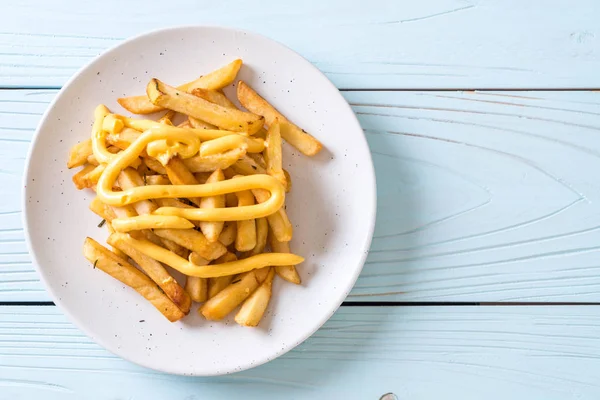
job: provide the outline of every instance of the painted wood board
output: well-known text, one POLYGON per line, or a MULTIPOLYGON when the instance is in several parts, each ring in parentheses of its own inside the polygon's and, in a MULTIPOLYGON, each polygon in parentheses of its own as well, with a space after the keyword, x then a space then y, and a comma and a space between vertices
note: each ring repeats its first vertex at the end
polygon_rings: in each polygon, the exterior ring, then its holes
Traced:
POLYGON ((104 50, 131 36, 162 27, 195 24, 230 26, 263 34, 281 42, 297 51, 321 69, 339 88, 477 88, 600 88, 600 54, 599 50, 600 30, 596 21, 600 4, 594 0, 567 1, 471 0, 433 0, 407 3, 390 0, 358 1, 329 1, 311 0, 292 3, 269 0, 257 3, 238 0, 223 2, 200 2, 193 0, 182 0, 170 5, 160 2, 107 0, 100 2, 73 0, 22 0, 3 4, 3 14, 7 16, 0 31, 0 87, 57 87, 62 85, 75 71, 104 50))
MULTIPOLYGON (((378 218, 374 240, 366 266, 348 301, 545 301, 600 302, 600 272, 597 261, 600 249, 600 188, 597 177, 600 166, 600 93, 592 92, 344 92, 365 130, 373 155, 378 185, 378 218)), ((0 301, 49 301, 31 265, 24 243, 20 211, 21 174, 29 140, 41 115, 56 92, 36 90, 0 91, 0 184, 3 194, 0 201, 0 301)))
POLYGON ((586 306, 552 307, 345 307, 338 311, 330 321, 309 340, 281 358, 257 368, 225 377, 199 378, 168 376, 138 367, 107 352, 83 335, 54 307, 0 307, 0 399, 42 398, 48 400, 170 399, 177 400, 206 399, 378 399, 386 392, 393 392, 401 399, 428 399, 503 400, 508 398, 558 400, 570 399, 595 400, 600 396, 600 308, 586 306))

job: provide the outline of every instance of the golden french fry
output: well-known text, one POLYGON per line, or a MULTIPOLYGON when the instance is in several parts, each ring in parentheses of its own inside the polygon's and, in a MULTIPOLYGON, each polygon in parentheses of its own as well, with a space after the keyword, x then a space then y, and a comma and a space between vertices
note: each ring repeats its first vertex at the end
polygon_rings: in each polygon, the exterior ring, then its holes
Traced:
MULTIPOLYGON (((218 222, 198 221, 202 232, 210 242, 217 242, 224 226, 224 222, 218 222)), ((221 208, 225 207, 225 195, 218 195, 216 196, 209 196, 201 198, 199 206, 201 208, 221 208)), ((210 175, 206 181, 206 183, 210 183, 222 181, 224 180, 224 176, 221 170, 217 169, 214 173, 210 175)))
POLYGON ((148 229, 190 229, 194 228, 194 224, 184 218, 173 216, 142 215, 128 218, 117 218, 112 220, 112 226, 116 232, 125 232, 148 229))
POLYGON ((268 222, 266 217, 256 219, 256 244, 254 248, 249 252, 248 256, 259 254, 263 252, 266 246, 269 228, 268 222))
POLYGON ((221 154, 217 154, 203 157, 199 155, 189 158, 183 160, 186 167, 193 173, 206 172, 211 172, 217 169, 226 169, 235 163, 246 154, 246 149, 241 148, 237 148, 221 154))
POLYGON ((234 221, 228 221, 230 222, 225 222, 224 227, 219 236, 218 241, 224 245, 224 246, 228 246, 235 242, 235 239, 237 235, 237 223, 234 221))
MULTIPOLYGON (((197 88, 213 90, 221 89, 233 82, 242 64, 242 60, 238 59, 225 66, 188 83, 178 86, 178 89, 184 91, 192 91, 197 88)), ((149 101, 148 96, 136 96, 120 98, 117 100, 120 105, 127 110, 135 114, 148 114, 160 111, 164 108, 156 106, 149 101)))
POLYGON ((145 175, 147 176, 143 176, 143 178, 145 185, 167 185, 171 184, 171 182, 168 177, 169 176, 161 175, 145 175))
POLYGON ((285 176, 286 180, 286 193, 291 191, 292 187, 292 182, 291 177, 289 173, 286 169, 283 169, 283 172, 285 176))
MULTIPOLYGON (((235 247, 239 252, 252 250, 256 245, 256 224, 255 219, 250 219, 248 220, 243 220, 237 221, 237 233, 235 243, 235 247)), ((238 199, 238 207, 255 205, 254 197, 251 191, 245 190, 246 191, 235 192, 238 199)))
MULTIPOLYGON (((132 188, 140 186, 144 186, 143 178, 139 175, 138 171, 130 167, 121 171, 118 177, 118 182, 120 186, 123 190, 132 188)), ((150 200, 142 200, 132 204, 134 208, 139 215, 143 215, 150 214, 158 208, 154 202, 150 200)))
POLYGON ((235 280, 228 286, 206 302, 198 311, 202 315, 207 319, 217 321, 222 319, 246 299, 259 285, 255 271, 250 271, 235 280))
POLYGON ((93 266, 110 275, 124 284, 131 287, 146 299, 171 322, 177 321, 185 316, 185 313, 177 307, 153 281, 132 265, 125 259, 115 254, 89 237, 85 241, 83 249, 84 255, 93 266))
POLYGON ((209 130, 216 129, 218 128, 214 125, 208 123, 199 119, 190 116, 188 121, 190 126, 197 129, 202 129, 209 130))
MULTIPOLYGON (((177 185, 197 185, 198 183, 195 177, 185 165, 180 157, 176 156, 169 160, 165 167, 168 177, 172 184, 177 185)), ((200 198, 190 198, 189 200, 196 205, 200 205, 200 198)))
POLYGON ((185 291, 166 270, 161 263, 139 251, 128 243, 127 239, 129 236, 123 233, 115 233, 108 237, 107 243, 117 248, 126 254, 137 263, 140 267, 164 292, 183 313, 188 314, 191 304, 190 298, 185 291))
MULTIPOLYGON (((279 241, 286 242, 292 240, 293 231, 293 227, 288 217, 284 207, 281 207, 277 212, 268 216, 267 219, 272 230, 279 241)), ((257 202, 261 203, 268 200, 270 196, 268 191, 261 189, 253 189, 252 192, 256 198, 257 202)))
POLYGON ((145 239, 149 241, 158 246, 164 247, 174 253, 183 258, 187 258, 189 254, 189 250, 166 238, 162 238, 157 235, 151 230, 143 230, 141 232, 143 236, 138 235, 137 232, 130 232, 129 235, 136 239, 145 239))
MULTIPOLYGON (((189 275, 186 279, 185 289, 191 297, 193 301, 199 302, 203 302, 207 300, 208 296, 208 280, 205 278, 201 278, 190 276, 189 275)), ((194 263, 196 265, 208 265, 209 261, 203 258, 196 253, 192 252, 189 257, 190 262, 194 263)))
POLYGON ((265 152, 264 156, 267 166, 267 173, 277 179, 285 186, 287 186, 286 177, 282 168, 282 147, 279 122, 277 118, 274 123, 269 128, 267 132, 266 147, 264 151, 265 152))
POLYGON ((189 92, 199 88, 210 90, 219 90, 229 85, 234 82, 238 72, 242 65, 242 59, 237 59, 226 65, 191 82, 185 87, 181 89, 189 92))
MULTIPOLYGON (((208 279, 208 298, 211 298, 230 284, 234 277, 232 274, 227 276, 217 277, 208 279)), ((237 260, 236 254, 229 252, 222 256, 217 259, 213 261, 213 264, 220 264, 237 260)))
POLYGON ((246 132, 250 134, 257 132, 263 126, 264 118, 251 113, 240 111, 240 110, 223 107, 177 89, 162 82, 154 78, 147 85, 147 93, 148 97, 153 104, 180 112, 191 117, 197 118, 222 128, 237 132, 246 132))
POLYGON ((81 190, 91 186, 87 186, 87 180, 85 179, 86 175, 90 173, 97 167, 93 166, 95 165, 87 164, 79 171, 74 175, 73 174, 72 180, 78 190, 81 190))
POLYGON ((158 121, 158 122, 169 125, 173 126, 172 120, 176 113, 172 110, 168 110, 158 121))
POLYGON ((108 222, 110 222, 117 217, 116 216, 112 208, 104 203, 96 196, 91 202, 89 206, 90 210, 108 222))
POLYGON ((234 103, 231 102, 222 92, 215 90, 209 90, 200 88, 197 88, 191 91, 191 95, 192 94, 203 99, 212 103, 217 104, 223 107, 237 109, 234 103))
MULTIPOLYGON (((251 158, 255 163, 257 165, 266 170, 266 163, 262 153, 247 153, 247 157, 251 158)), ((266 134, 264 139, 266 140, 266 134)))
POLYGON ((87 161, 89 156, 93 155, 92 148, 92 142, 90 138, 85 141, 78 143, 71 147, 69 154, 69 158, 67 164, 67 166, 69 169, 84 165, 87 161))
POLYGON ((130 146, 134 141, 138 139, 141 134, 141 132, 131 128, 124 128, 121 132, 114 134, 110 134, 106 136, 106 142, 110 145, 114 146, 122 150, 124 150, 130 146))
POLYGON ((167 175, 166 169, 164 167, 161 163, 156 160, 152 158, 144 158, 143 161, 146 166, 150 169, 159 174, 163 175, 167 175))
POLYGON ((99 165, 99 163, 93 154, 92 154, 87 157, 87 163, 95 166, 99 165))
POLYGON ((209 242, 202 233, 192 229, 186 229, 182 230, 178 229, 155 229, 154 233, 160 237, 170 240, 188 249, 197 253, 204 258, 211 260, 215 259, 226 253, 227 249, 219 242, 209 242))
MULTIPOLYGON (((118 249, 113 247, 111 247, 111 251, 118 256, 122 258, 127 259, 127 255, 122 252, 118 249)), ((106 227, 109 232, 109 235, 115 233, 115 232, 110 222, 105 222, 106 227)))
POLYGON ((208 179, 212 174, 212 172, 198 172, 200 173, 195 173, 194 175, 197 181, 201 184, 202 184, 206 183, 208 179))
POLYGON ((292 123, 249 86, 244 81, 238 81, 237 92, 238 99, 242 105, 251 112, 265 117, 265 123, 270 126, 278 119, 281 126, 281 136, 289 143, 295 147, 304 154, 311 156, 317 154, 322 148, 322 144, 311 135, 292 123))
MULTIPOLYGON (((294 265, 287 265, 285 266, 276 266, 275 269, 278 275, 284 279, 292 283, 297 284, 301 283, 300 277, 294 265)), ((282 242, 277 239, 271 230, 269 233, 269 243, 273 252, 282 253, 290 253, 290 249, 289 242, 282 242)))
POLYGON ((275 271, 271 268, 270 268, 267 276, 263 283, 247 298, 238 312, 235 317, 235 321, 240 325, 253 327, 258 325, 265 312, 270 300, 272 292, 272 283, 275 271))
POLYGON ((246 154, 233 164, 232 164, 230 169, 236 173, 242 175, 265 174, 267 173, 265 168, 256 163, 253 159, 249 157, 249 154, 246 154))
POLYGON ((106 131, 112 134, 117 134, 121 132, 124 128, 124 122, 112 115, 113 114, 109 114, 104 117, 102 124, 102 130, 106 131))
POLYGON ((134 217, 138 215, 132 205, 126 205, 124 206, 110 206, 112 210, 116 216, 116 218, 129 218, 134 217))
POLYGON ((188 120, 186 120, 177 125, 178 128, 194 128, 190 122, 189 118, 188 120))

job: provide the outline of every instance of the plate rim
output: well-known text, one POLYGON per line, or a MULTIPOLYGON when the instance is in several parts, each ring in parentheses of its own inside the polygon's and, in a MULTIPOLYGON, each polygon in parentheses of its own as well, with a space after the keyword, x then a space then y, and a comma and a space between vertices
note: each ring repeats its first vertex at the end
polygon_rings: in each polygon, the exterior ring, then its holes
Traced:
POLYGON ((377 205, 377 188, 376 177, 372 154, 364 131, 355 113, 348 102, 329 78, 312 63, 299 53, 278 41, 262 34, 238 28, 219 25, 210 25, 198 24, 173 26, 146 31, 120 41, 96 56, 81 67, 64 83, 54 98, 49 104, 37 125, 28 149, 23 172, 21 198, 22 222, 26 245, 34 267, 45 290, 52 299, 54 303, 73 325, 94 342, 118 357, 141 367, 173 375, 192 376, 220 376, 240 372, 254 368, 274 360, 287 353, 306 341, 330 319, 340 307, 351 291, 364 267, 372 242, 376 223, 377 205), (142 360, 134 360, 118 351, 117 346, 113 346, 79 323, 80 318, 75 317, 55 292, 43 273, 42 268, 33 246, 29 228, 27 193, 33 153, 41 134, 41 129, 45 124, 51 112, 66 90, 86 71, 102 58, 124 45, 149 36, 158 35, 172 31, 200 29, 214 29, 254 36, 262 40, 270 41, 288 51, 303 59, 313 71, 323 76, 332 90, 337 91, 346 108, 350 111, 354 121, 362 132, 361 138, 363 146, 367 148, 367 156, 369 163, 368 173, 371 183, 369 200, 372 204, 366 239, 362 245, 360 258, 349 285, 345 291, 341 291, 335 300, 336 306, 313 323, 311 328, 296 341, 289 341, 278 351, 251 362, 247 362, 234 369, 216 371, 209 373, 184 372, 168 369, 169 363, 164 363, 168 368, 160 368, 143 363, 142 360))

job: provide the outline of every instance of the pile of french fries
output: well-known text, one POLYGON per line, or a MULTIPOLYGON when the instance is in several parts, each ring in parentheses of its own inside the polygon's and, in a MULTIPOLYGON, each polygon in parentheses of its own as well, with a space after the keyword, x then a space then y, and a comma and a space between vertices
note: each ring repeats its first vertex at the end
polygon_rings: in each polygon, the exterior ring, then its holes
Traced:
POLYGON ((197 311, 207 320, 221 320, 238 308, 234 321, 243 326, 258 326, 271 299, 273 279, 277 276, 297 285, 301 282, 295 266, 304 259, 291 253, 292 226, 285 209, 285 193, 293 189, 290 175, 282 166, 282 145, 283 139, 308 157, 317 154, 322 146, 318 140, 291 122, 243 81, 237 82, 237 100, 246 110, 238 108, 221 90, 234 82, 243 62, 238 59, 217 70, 177 87, 170 86, 154 78, 148 83, 146 95, 117 99, 120 105, 133 114, 160 114, 158 119, 138 119, 112 113, 103 105, 97 106, 91 138, 75 145, 70 150, 68 168, 82 167, 72 178, 77 189, 91 189, 98 193, 89 206, 110 233, 107 242, 111 249, 88 237, 82 251, 91 264, 137 291, 172 323, 189 314, 192 302, 202 303, 197 311), (187 275, 184 283, 174 279, 172 267, 187 275), (185 197, 173 195, 187 192, 185 197))

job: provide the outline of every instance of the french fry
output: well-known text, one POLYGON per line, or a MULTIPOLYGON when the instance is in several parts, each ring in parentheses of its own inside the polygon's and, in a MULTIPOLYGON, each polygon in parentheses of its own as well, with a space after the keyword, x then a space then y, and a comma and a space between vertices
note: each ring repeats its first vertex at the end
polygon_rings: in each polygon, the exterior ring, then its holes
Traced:
POLYGON ((291 177, 288 171, 284 169, 283 168, 283 172, 285 176, 286 180, 286 193, 291 191, 292 187, 292 182, 291 177))
POLYGON ((285 140, 304 154, 311 156, 317 154, 322 148, 322 144, 310 134, 293 124, 255 91, 243 81, 238 81, 237 94, 238 99, 243 106, 252 113, 260 115, 265 118, 265 123, 270 126, 278 119, 281 126, 281 135, 285 140))
POLYGON ((200 119, 209 123, 225 129, 237 132, 246 132, 251 135, 263 127, 264 118, 251 113, 240 111, 240 110, 223 107, 177 89, 162 82, 157 79, 152 79, 147 86, 147 95, 151 102, 156 105, 174 110, 189 116, 200 119))
POLYGON ((87 184, 86 175, 93 171, 96 167, 94 165, 88 164, 87 164, 79 171, 74 175, 73 174, 72 180, 78 190, 81 190, 91 186, 87 186, 87 184))
POLYGON ((172 110, 168 110, 158 121, 158 122, 169 125, 173 126, 172 120, 176 113, 172 110))
POLYGON ((144 178, 143 176, 144 182, 147 185, 167 185, 171 184, 171 182, 168 177, 169 176, 161 175, 148 175, 144 178))
POLYGON ((193 173, 206 172, 211 172, 217 169, 223 170, 231 166, 242 157, 246 154, 246 149, 241 148, 237 148, 221 154, 217 154, 203 157, 199 155, 189 158, 183 160, 186 167, 193 173))
POLYGON ((269 228, 268 222, 266 218, 257 218, 256 221, 256 244, 254 248, 249 252, 248 256, 259 254, 263 252, 266 246, 269 228))
POLYGON ((87 163, 95 166, 99 165, 99 163, 93 154, 90 154, 87 158, 87 163))
POLYGON ((89 206, 90 210, 108 222, 111 222, 116 216, 112 208, 104 203, 96 196, 91 202, 89 206))
POLYGON ((160 237, 170 240, 185 248, 195 252, 204 258, 211 260, 215 259, 226 253, 227 249, 219 242, 209 242, 202 233, 192 229, 177 230, 173 229, 155 229, 154 233, 160 237))
POLYGON ((190 126, 197 129, 216 129, 218 128, 214 125, 208 123, 199 119, 193 117, 189 117, 188 121, 190 126))
POLYGON ((238 72, 242 65, 242 59, 236 59, 230 63, 189 83, 188 86, 180 90, 192 91, 195 89, 199 88, 211 90, 219 90, 229 85, 234 82, 238 72))
MULTIPOLYGON (((224 222, 216 222, 200 221, 200 227, 202 232, 210 242, 217 242, 224 226, 224 222)), ((225 207, 225 195, 218 195, 216 196, 209 196, 201 198, 199 206, 201 208, 221 208, 225 207)), ((221 170, 217 169, 214 173, 210 175, 206 182, 209 183, 219 182, 224 180, 224 176, 221 170)))
POLYGON ((119 218, 113 219, 112 224, 113 227, 116 232, 124 232, 137 231, 147 229, 153 229, 157 228, 164 229, 190 229, 194 227, 192 223, 186 219, 175 216, 165 216, 144 215, 127 218, 119 218))
MULTIPOLYGON (((247 157, 251 158, 254 162, 257 165, 266 170, 266 163, 262 153, 247 153, 247 157)), ((266 141, 266 137, 265 135, 265 139, 266 141)))
POLYGON ((184 314, 188 314, 191 304, 191 299, 185 291, 166 270, 161 263, 149 257, 132 246, 126 241, 127 234, 119 233, 110 235, 107 241, 110 245, 117 248, 134 260, 146 273, 164 292, 184 314))
MULTIPOLYGON (((127 259, 127 255, 122 252, 118 249, 111 246, 111 251, 118 256, 122 258, 127 259)), ((115 233, 115 232, 110 222, 106 221, 105 224, 109 233, 109 235, 115 233)))
MULTIPOLYGON (((218 293, 230 284, 234 277, 232 274, 227 276, 217 277, 208 279, 208 298, 212 298, 218 293)), ((217 259, 213 261, 213 264, 220 264, 237 260, 236 254, 229 252, 222 256, 217 259)))
POLYGON ((274 276, 274 269, 270 268, 267 276, 263 283, 246 299, 235 317, 235 321, 240 325, 254 327, 258 325, 264 314, 269 303, 272 293, 272 283, 274 276))
POLYGON ((208 179, 212 174, 212 172, 198 172, 200 173, 195 173, 194 175, 197 181, 201 184, 202 184, 206 183, 208 179))
MULTIPOLYGON (((172 184, 177 185, 197 185, 198 183, 195 177, 184 164, 180 157, 174 156, 165 166, 168 177, 172 184)), ((200 198, 190 198, 189 200, 196 205, 200 205, 200 198)))
POLYGON ((159 174, 163 175, 167 175, 166 169, 164 167, 161 163, 156 160, 152 158, 144 158, 143 161, 146 166, 150 169, 159 174))
POLYGON ((222 319, 246 299, 259 285, 255 271, 250 271, 235 280, 228 286, 206 302, 198 311, 202 315, 207 319, 217 321, 222 319))
MULTIPOLYGON (((135 169, 128 168, 120 172, 118 179, 121 188, 126 189, 132 188, 144 185, 143 179, 135 169)), ((148 200, 142 200, 131 205, 139 215, 146 215, 151 214, 158 208, 155 202, 148 200)), ((168 237, 160 240, 168 249, 183 257, 187 257, 188 251, 182 246, 175 241, 171 240, 168 237)), ((148 236, 149 232, 143 232, 148 236)))
POLYGON ((85 241, 83 249, 84 255, 93 266, 110 275, 124 284, 134 289, 147 300, 170 321, 174 322, 184 317, 185 313, 177 307, 153 281, 124 259, 115 254, 89 237, 85 241))
MULTIPOLYGON (((237 221, 237 233, 235 243, 235 248, 240 252, 252 250, 256 245, 256 224, 255 219, 250 219, 248 220, 243 220, 237 221)), ((254 197, 250 191, 246 190, 245 191, 235 192, 238 199, 238 207, 254 205, 255 204, 254 197)))
POLYGON ((244 175, 263 174, 267 173, 265 168, 264 168, 258 164, 247 154, 240 158, 238 161, 231 165, 231 169, 237 174, 244 175))
POLYGON ((138 235, 138 232, 132 232, 128 234, 135 239, 145 239, 151 242, 156 245, 167 249, 174 253, 183 258, 187 258, 189 254, 189 250, 166 238, 162 238, 157 235, 151 230, 144 230, 140 232, 142 236, 138 235))
POLYGON ((182 128, 193 128, 193 127, 188 119, 180 123, 177 127, 182 128))
MULTIPOLYGON (((200 278, 191 276, 188 276, 186 279, 185 289, 188 293, 193 301, 198 302, 203 302, 207 300, 208 296, 208 280, 204 278, 200 278)), ((209 261, 201 257, 196 253, 192 252, 189 257, 190 262, 194 263, 196 265, 208 265, 209 261)))
POLYGON ((222 92, 215 90, 210 90, 199 88, 193 89, 190 93, 205 100, 223 107, 237 109, 234 103, 231 102, 222 92))
POLYGON ((277 118, 274 123, 268 127, 266 141, 266 147, 264 151, 264 158, 266 162, 266 172, 277 179, 285 186, 287 186, 286 177, 282 168, 282 147, 280 131, 280 125, 277 118))
POLYGON ((116 134, 110 134, 106 136, 106 142, 110 145, 117 147, 120 149, 124 150, 130 146, 134 141, 138 139, 141 134, 141 132, 131 128, 124 128, 122 131, 116 134))
POLYGON ((124 128, 124 122, 117 118, 112 114, 107 114, 104 118, 102 122, 102 130, 106 131, 112 134, 117 134, 121 132, 124 128))
MULTIPOLYGON (((140 186, 144 186, 143 178, 139 174, 135 169, 130 167, 121 171, 118 177, 118 182, 121 188, 124 190, 140 186)), ((145 215, 150 214, 158 208, 155 203, 150 200, 141 200, 141 201, 131 204, 139 215, 145 215)))
POLYGON ((69 169, 77 167, 84 165, 87 161, 88 157, 93 154, 92 147, 92 142, 90 138, 85 141, 78 143, 71 147, 67 164, 67 166, 69 169))
POLYGON ((224 246, 228 246, 234 243, 237 235, 237 223, 234 221, 224 222, 224 227, 219 236, 218 241, 224 245, 224 246))
MULTIPOLYGON (((184 91, 192 91, 197 88, 202 88, 212 90, 216 90, 221 89, 233 82, 242 64, 242 60, 238 59, 225 66, 195 80, 179 86, 178 89, 184 91)), ((120 105, 127 110, 135 114, 148 114, 160 111, 164 108, 153 105, 145 95, 143 96, 136 96, 120 98, 117 100, 120 105)))
MULTIPOLYGON (((278 275, 285 280, 295 284, 300 284, 301 282, 300 278, 295 266, 291 265, 285 266, 276 266, 275 269, 278 275)), ((290 253, 290 249, 289 242, 282 242, 277 239, 271 230, 269 233, 269 243, 272 251, 279 253, 290 253)))
POLYGON ((257 281, 258 279, 259 284, 262 284, 265 280, 267 277, 270 270, 270 267, 265 267, 258 269, 254 270, 256 275, 257 281))
MULTIPOLYGON (((293 231, 293 227, 283 206, 275 213, 266 217, 272 230, 279 241, 286 242, 292 240, 293 231)), ((261 203, 268 200, 270 196, 269 192, 263 189, 253 189, 252 191, 258 203, 261 203)))

